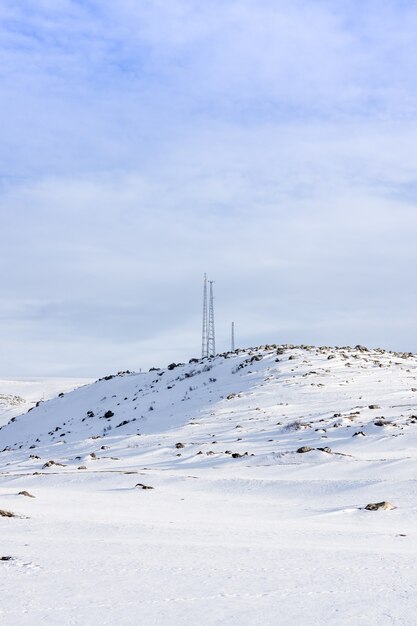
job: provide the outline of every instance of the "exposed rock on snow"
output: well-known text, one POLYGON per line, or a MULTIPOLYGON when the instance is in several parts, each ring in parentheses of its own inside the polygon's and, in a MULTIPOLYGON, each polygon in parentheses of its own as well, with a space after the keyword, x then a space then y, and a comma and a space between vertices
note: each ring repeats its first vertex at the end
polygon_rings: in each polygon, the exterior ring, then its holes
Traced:
POLYGON ((381 501, 383 502, 374 503, 370 503, 364 507, 366 511, 367 510, 369 511, 384 510, 392 510, 396 508, 395 506, 390 503, 386 501, 381 501))
POLYGON ((0 517, 4 517, 9 518, 18 517, 16 514, 7 510, 0 509, 0 517))
POLYGON ((309 446, 303 446, 299 448, 298 448, 296 452, 299 453, 307 453, 316 449, 309 446))
POLYGON ((27 491, 25 490, 18 492, 18 495, 21 495, 32 498, 34 498, 36 497, 27 491))

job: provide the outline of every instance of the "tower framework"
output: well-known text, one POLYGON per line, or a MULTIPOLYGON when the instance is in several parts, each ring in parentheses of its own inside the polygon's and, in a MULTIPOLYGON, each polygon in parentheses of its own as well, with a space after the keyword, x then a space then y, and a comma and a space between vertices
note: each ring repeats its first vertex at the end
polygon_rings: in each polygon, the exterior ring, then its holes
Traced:
POLYGON ((209 315, 208 324, 208 333, 207 348, 208 356, 215 356, 216 352, 215 345, 215 335, 214 312, 214 302, 213 285, 214 281, 209 281, 210 285, 209 315))
POLYGON ((208 312, 207 289, 207 276, 208 275, 204 274, 203 285, 203 312, 202 335, 202 358, 207 357, 208 355, 208 312))
POLYGON ((202 335, 202 358, 215 356, 216 352, 215 343, 215 333, 214 310, 214 300, 213 285, 214 281, 207 281, 207 274, 204 274, 203 285, 203 312, 202 335), (208 294, 208 284, 210 285, 208 294))

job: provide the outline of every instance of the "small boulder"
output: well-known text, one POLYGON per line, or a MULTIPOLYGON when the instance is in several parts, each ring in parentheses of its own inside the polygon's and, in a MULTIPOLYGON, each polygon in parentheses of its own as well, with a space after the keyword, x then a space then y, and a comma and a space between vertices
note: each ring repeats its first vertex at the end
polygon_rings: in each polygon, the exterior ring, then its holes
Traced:
POLYGON ((375 421, 374 424, 376 426, 381 427, 386 426, 392 423, 389 421, 387 421, 383 418, 380 419, 375 421))
POLYGON ((32 498, 35 498, 35 496, 29 493, 29 492, 25 490, 18 492, 18 495, 21 495, 32 498))
POLYGON ((296 452, 299 453, 306 453, 314 450, 315 449, 309 446, 303 446, 299 448, 298 448, 296 452))
POLYGON ((52 466, 58 466, 63 467, 66 465, 61 463, 60 463, 53 460, 49 460, 43 465, 42 469, 48 468, 52 466))
POLYGON ((396 507, 390 503, 386 501, 382 501, 382 502, 375 503, 371 503, 367 504, 364 508, 369 511, 384 510, 391 510, 396 509, 396 507))

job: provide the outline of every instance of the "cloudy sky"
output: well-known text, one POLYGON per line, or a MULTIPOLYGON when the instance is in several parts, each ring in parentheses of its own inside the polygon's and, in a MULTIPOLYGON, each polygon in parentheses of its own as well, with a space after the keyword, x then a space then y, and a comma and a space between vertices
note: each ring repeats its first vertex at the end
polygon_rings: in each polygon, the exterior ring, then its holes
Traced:
POLYGON ((362 344, 417 351, 417 301, 415 276, 417 261, 417 6, 412 0, 85 0, 2 0, 0 7, 0 225, 1 231, 0 376, 84 375, 98 376, 121 369, 139 369, 200 356, 202 273, 215 280, 217 347, 220 352, 229 347, 230 323, 235 320, 238 346, 266 343, 362 344))

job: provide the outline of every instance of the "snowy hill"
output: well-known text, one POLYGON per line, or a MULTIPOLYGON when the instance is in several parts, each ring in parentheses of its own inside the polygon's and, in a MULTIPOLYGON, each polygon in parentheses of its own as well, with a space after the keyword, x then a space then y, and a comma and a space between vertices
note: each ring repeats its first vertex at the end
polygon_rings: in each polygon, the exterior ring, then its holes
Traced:
POLYGON ((144 374, 119 373, 57 397, 12 420, 0 429, 0 506, 26 518, 1 518, 3 549, 15 558, 4 563, 5 584, 13 591, 0 609, 7 624, 107 623, 137 624, 139 610, 142 623, 179 624, 186 620, 203 624, 413 624, 415 610, 417 501, 415 491, 417 448, 417 358, 413 355, 358 348, 295 347, 275 345, 223 355, 144 374), (367 504, 388 500, 396 509, 373 512, 363 510, 367 504), (50 605, 51 577, 59 603, 50 605), (20 577, 23 570, 31 577, 31 591, 27 592, 27 577, 20 577), (18 496, 20 490, 28 490, 35 498, 18 496))
POLYGON ((62 378, 58 377, 56 378, 38 378, 11 380, 12 379, 0 379, 0 426, 6 423, 13 417, 27 411, 30 408, 34 407, 37 402, 52 398, 56 396, 61 392, 67 392, 92 381, 89 379, 82 379, 62 378))

